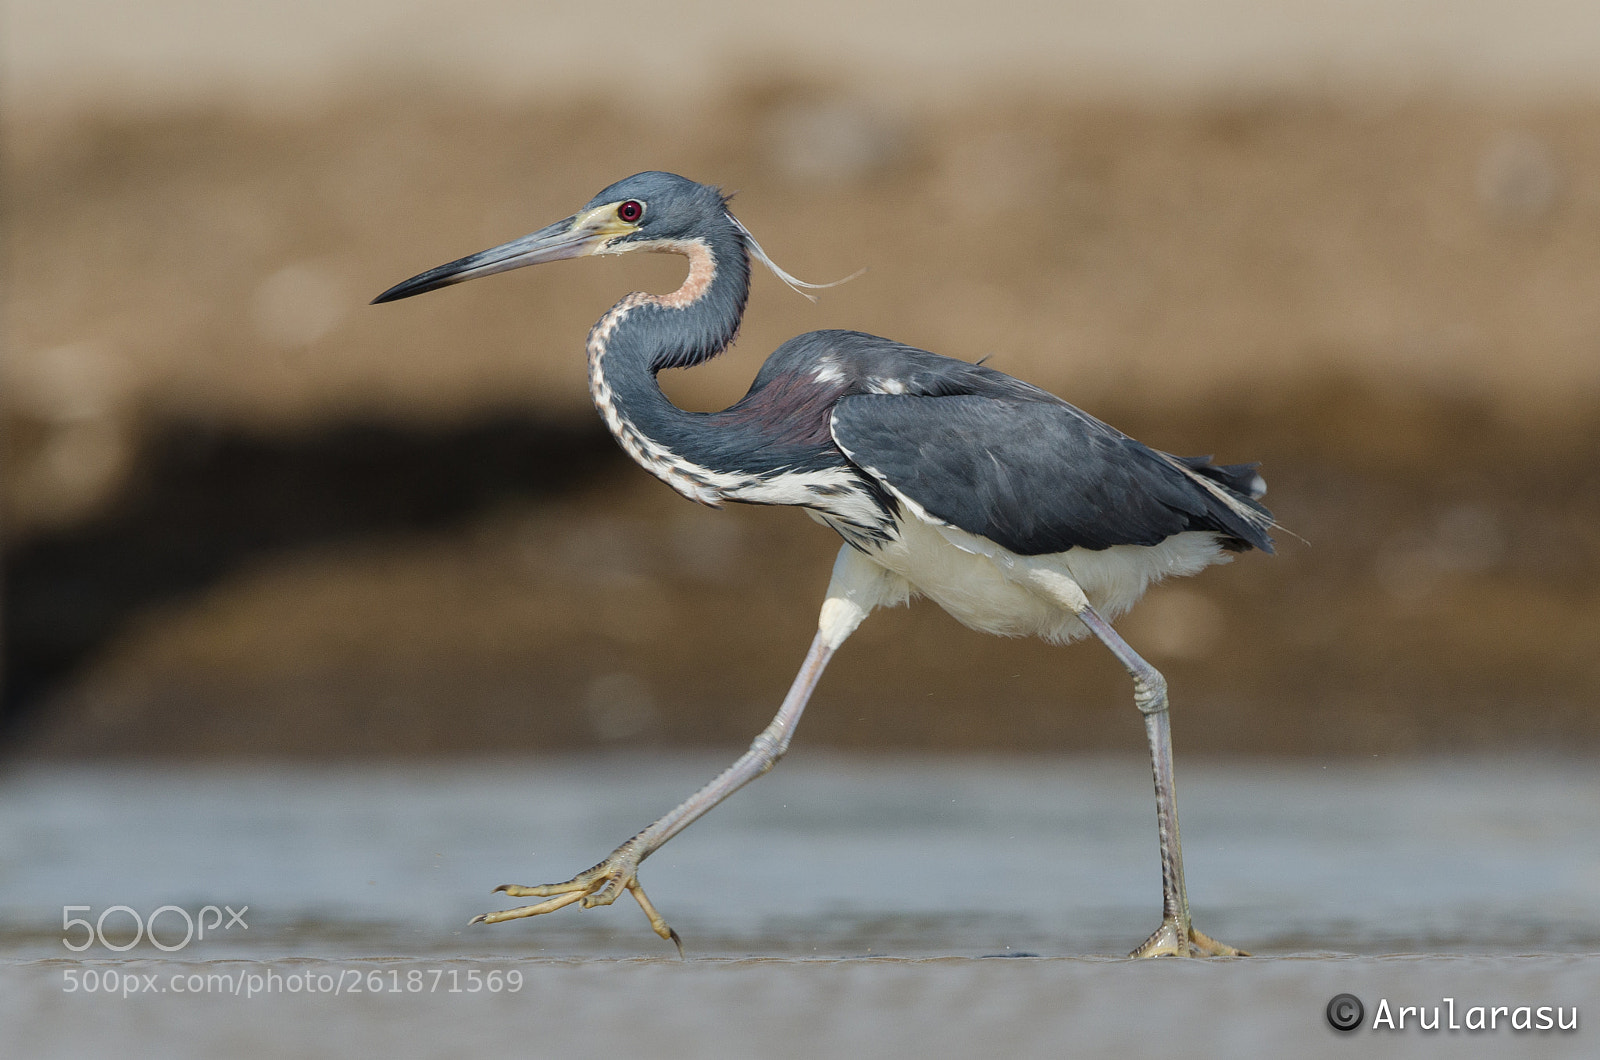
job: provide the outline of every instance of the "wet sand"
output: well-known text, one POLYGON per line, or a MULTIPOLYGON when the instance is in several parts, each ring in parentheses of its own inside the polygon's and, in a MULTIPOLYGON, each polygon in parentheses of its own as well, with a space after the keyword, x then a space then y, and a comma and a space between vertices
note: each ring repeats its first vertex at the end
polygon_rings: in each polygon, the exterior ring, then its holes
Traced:
POLYGON ((1600 997, 1600 958, 1567 956, 1253 958, 1200 965, 1077 959, 1017 959, 670 960, 404 959, 243 962, 133 961, 122 970, 169 985, 175 977, 308 976, 376 985, 380 994, 108 997, 61 993, 66 961, 0 963, 1 1010, 11 1044, 38 1059, 114 1054, 133 1058, 363 1056, 446 1057, 506 1054, 546 1058, 601 1054, 664 1058, 868 1056, 950 1058, 1009 1056, 1127 1057, 1176 1052, 1192 1056, 1403 1057, 1589 1057, 1593 1052, 1592 1008, 1600 997), (1470 1007, 1545 1005, 1579 1010, 1576 1032, 1506 1030, 1466 1031, 1470 1007), (1439 1008, 1440 1031, 1374 1029, 1371 1024, 1384 999, 1391 1005, 1439 1008), (1323 1013, 1331 998, 1345 992, 1363 999, 1367 1019, 1345 1034, 1330 1028, 1323 1013), (520 990, 449 993, 473 975, 521 975, 520 990), (1450 1030, 1447 997, 1455 1000, 1459 1030, 1450 1030))

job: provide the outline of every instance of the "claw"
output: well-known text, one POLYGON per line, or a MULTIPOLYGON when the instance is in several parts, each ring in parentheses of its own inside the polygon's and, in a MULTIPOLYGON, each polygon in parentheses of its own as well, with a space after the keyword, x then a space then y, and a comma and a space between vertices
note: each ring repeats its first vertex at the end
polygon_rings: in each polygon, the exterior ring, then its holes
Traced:
POLYGON ((672 941, 676 946, 680 959, 685 959, 683 944, 676 931, 668 925, 645 895, 642 887, 635 877, 626 885, 649 920, 654 931, 662 938, 672 941))

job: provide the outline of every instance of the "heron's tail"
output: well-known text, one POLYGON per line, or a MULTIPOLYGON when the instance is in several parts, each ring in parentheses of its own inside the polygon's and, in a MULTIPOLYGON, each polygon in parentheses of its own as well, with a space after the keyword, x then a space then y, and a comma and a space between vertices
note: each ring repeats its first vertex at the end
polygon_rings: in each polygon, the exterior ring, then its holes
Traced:
POLYGON ((1267 488, 1264 478, 1258 473, 1259 463, 1251 463, 1228 465, 1214 465, 1210 463, 1212 456, 1182 457, 1177 458, 1191 470, 1221 484, 1232 491, 1256 501, 1266 494, 1267 488))
POLYGON ((1167 457, 1192 476, 1192 480, 1209 491, 1214 502, 1209 512, 1218 522, 1217 528, 1225 534, 1222 545, 1233 552, 1254 547, 1270 554, 1275 550, 1268 531, 1277 525, 1270 512, 1259 501, 1266 491, 1265 481, 1257 471, 1258 464, 1212 465, 1209 456, 1197 457, 1167 457))

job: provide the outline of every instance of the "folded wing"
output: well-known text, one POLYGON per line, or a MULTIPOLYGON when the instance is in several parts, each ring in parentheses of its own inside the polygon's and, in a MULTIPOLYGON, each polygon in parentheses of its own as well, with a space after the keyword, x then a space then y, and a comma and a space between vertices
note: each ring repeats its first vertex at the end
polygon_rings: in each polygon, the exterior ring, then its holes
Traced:
POLYGON ((1152 545, 1186 530, 1217 532, 1232 547, 1272 550, 1270 513, 1251 496, 1260 480, 1249 466, 1213 467, 1202 459, 1173 457, 1147 447, 1063 402, 1016 396, 965 394, 930 396, 870 395, 847 396, 836 403, 830 422, 832 437, 849 459, 923 516, 984 537, 1020 555, 1042 555, 1074 548, 1103 549, 1118 545, 1152 545))

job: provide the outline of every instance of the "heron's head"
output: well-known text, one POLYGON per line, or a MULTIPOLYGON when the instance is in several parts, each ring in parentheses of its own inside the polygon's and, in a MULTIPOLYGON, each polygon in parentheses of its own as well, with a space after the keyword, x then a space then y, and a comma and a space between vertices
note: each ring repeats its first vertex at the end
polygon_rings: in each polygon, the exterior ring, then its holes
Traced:
POLYGON ((603 189, 577 213, 520 239, 442 265, 399 283, 374 299, 374 304, 397 300, 468 280, 535 264, 590 255, 620 254, 635 251, 684 252, 686 245, 696 240, 742 242, 744 248, 795 289, 825 286, 800 282, 776 266, 750 234, 727 210, 727 199, 717 188, 666 172, 653 171, 636 174, 603 189))
POLYGON ((667 172, 639 172, 604 189, 573 215, 526 236, 430 270, 394 286, 373 300, 377 303, 392 301, 472 279, 535 264, 590 255, 618 254, 641 250, 674 251, 685 241, 716 236, 738 238, 744 229, 727 213, 725 199, 718 189, 667 172))

